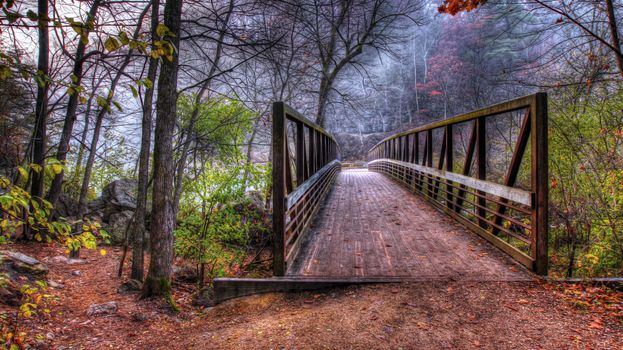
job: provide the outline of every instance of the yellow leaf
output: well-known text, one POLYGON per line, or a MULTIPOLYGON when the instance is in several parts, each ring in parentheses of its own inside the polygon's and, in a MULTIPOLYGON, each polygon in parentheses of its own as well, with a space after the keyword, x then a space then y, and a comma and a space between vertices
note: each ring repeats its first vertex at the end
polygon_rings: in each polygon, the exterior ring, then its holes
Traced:
POLYGON ((62 165, 58 164, 53 164, 52 163, 51 168, 54 174, 59 174, 61 173, 63 169, 62 165))
POLYGON ((22 177, 27 178, 28 178, 28 173, 23 167, 19 166, 18 169, 19 172, 22 177))
POLYGON ((101 249, 100 251, 100 255, 103 256, 104 256, 108 253, 107 252, 105 249, 101 249))
POLYGON ((110 37, 105 41, 104 46, 107 51, 112 52, 120 48, 121 46, 119 42, 114 37, 110 37))

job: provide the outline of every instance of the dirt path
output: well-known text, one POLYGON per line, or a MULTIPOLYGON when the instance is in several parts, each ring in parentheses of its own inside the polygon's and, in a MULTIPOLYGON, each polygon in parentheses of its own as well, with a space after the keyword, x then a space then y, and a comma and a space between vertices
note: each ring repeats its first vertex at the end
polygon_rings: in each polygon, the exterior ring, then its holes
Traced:
MULTIPOLYGON (((623 349, 623 324, 613 318, 579 309, 564 300, 548 285, 535 282, 433 282, 356 286, 316 293, 268 294, 234 300, 206 309, 190 306, 190 286, 176 285, 174 297, 182 310, 176 315, 156 301, 138 301, 136 294, 119 294, 116 290, 122 280, 114 276, 119 252, 112 251, 103 257, 95 252, 83 253, 88 262, 82 266, 49 262, 50 278, 63 283, 65 288, 50 290, 60 298, 50 317, 26 323, 32 340, 37 334, 44 338, 48 349, 343 349, 623 349), (115 300, 119 303, 119 311, 112 316, 88 317, 85 312, 89 304, 115 300), (79 277, 71 273, 76 270, 82 271, 79 277)), ((37 245, 27 245, 13 248, 40 258, 62 254, 59 248, 37 245)))

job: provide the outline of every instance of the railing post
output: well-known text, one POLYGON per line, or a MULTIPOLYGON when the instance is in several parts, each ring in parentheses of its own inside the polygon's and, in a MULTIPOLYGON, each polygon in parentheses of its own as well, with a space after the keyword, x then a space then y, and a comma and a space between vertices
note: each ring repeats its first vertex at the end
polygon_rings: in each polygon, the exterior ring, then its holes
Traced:
POLYGON ((305 181, 305 155, 304 124, 299 121, 296 124, 296 175, 297 187, 305 181))
MULTIPOLYGON (((476 145, 476 151, 477 157, 476 156, 477 165, 476 170, 478 179, 486 180, 486 124, 485 117, 480 117, 475 121, 477 134, 476 145)), ((480 207, 477 208, 478 220, 479 227, 485 228, 487 227, 485 220, 486 212, 484 208, 486 205, 486 200, 480 196, 485 196, 485 192, 477 191, 479 195, 476 202, 480 207)))
POLYGON ((532 218, 532 226, 533 228, 531 240, 532 255, 535 260, 534 271, 540 275, 547 275, 548 271, 548 231, 549 227, 548 216, 549 177, 548 170, 548 128, 547 97, 547 93, 537 93, 531 106, 532 124, 531 137, 532 173, 531 180, 535 196, 535 200, 532 218))
POLYGON ((290 165, 286 164, 285 151, 285 141, 287 143, 285 123, 285 108, 283 102, 276 102, 273 104, 272 127, 272 148, 273 152, 272 167, 272 179, 273 217, 273 231, 274 235, 273 258, 273 275, 282 277, 285 273, 285 259, 284 255, 285 251, 284 243, 285 229, 286 202, 285 183, 285 167, 290 165))
MULTIPOLYGON (((425 161, 427 166, 432 168, 433 166, 433 136, 432 129, 428 129, 426 132, 426 157, 425 161)), ((432 198, 433 192, 432 186, 433 182, 431 177, 428 177, 428 196, 432 198)))
MULTIPOLYGON (((452 123, 446 126, 445 134, 446 133, 445 159, 446 167, 446 171, 453 172, 453 132, 452 123)), ((452 210, 453 208, 454 196, 453 198, 454 187, 451 181, 447 180, 446 183, 446 191, 447 189, 446 198, 446 204, 448 208, 452 210)))
POLYGON ((316 131, 318 132, 315 132, 316 138, 315 143, 316 151, 315 149, 316 159, 316 171, 318 171, 322 168, 322 164, 321 139, 322 136, 320 132, 316 131))

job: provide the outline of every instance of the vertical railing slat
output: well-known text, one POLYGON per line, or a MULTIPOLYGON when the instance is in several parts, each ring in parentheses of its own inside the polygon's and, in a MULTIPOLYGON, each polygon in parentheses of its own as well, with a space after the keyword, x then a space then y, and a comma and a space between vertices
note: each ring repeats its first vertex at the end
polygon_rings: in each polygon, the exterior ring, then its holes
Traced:
POLYGON ((285 178, 286 156, 285 154, 286 150, 285 144, 287 141, 285 123, 285 105, 281 102, 277 102, 273 104, 272 127, 272 148, 273 152, 272 167, 272 179, 273 217, 274 246, 273 249, 273 275, 282 277, 285 273, 285 261, 284 257, 285 249, 284 244, 286 207, 285 178))

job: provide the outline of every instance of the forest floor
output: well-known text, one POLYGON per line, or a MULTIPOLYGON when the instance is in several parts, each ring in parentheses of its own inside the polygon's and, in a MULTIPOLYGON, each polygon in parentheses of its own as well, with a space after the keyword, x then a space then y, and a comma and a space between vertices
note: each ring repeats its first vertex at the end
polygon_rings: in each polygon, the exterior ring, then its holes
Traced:
POLYGON ((124 279, 115 276, 121 250, 112 248, 104 257, 95 251, 82 251, 82 258, 88 261, 80 266, 54 262, 44 258, 63 254, 62 248, 47 244, 11 245, 10 248, 40 259, 50 268, 49 279, 63 284, 64 288, 50 288, 49 293, 58 297, 48 316, 35 316, 21 325, 31 343, 38 343, 37 348, 60 349, 483 349, 623 349, 623 293, 600 287, 554 284, 539 282, 426 282, 356 286, 313 292, 257 295, 228 301, 214 307, 202 308, 191 304, 192 285, 175 284, 173 296, 180 310, 177 314, 157 300, 139 300, 137 294, 118 294, 117 289, 124 279), (95 317, 85 315, 89 304, 117 301, 118 311, 111 315, 95 317))

